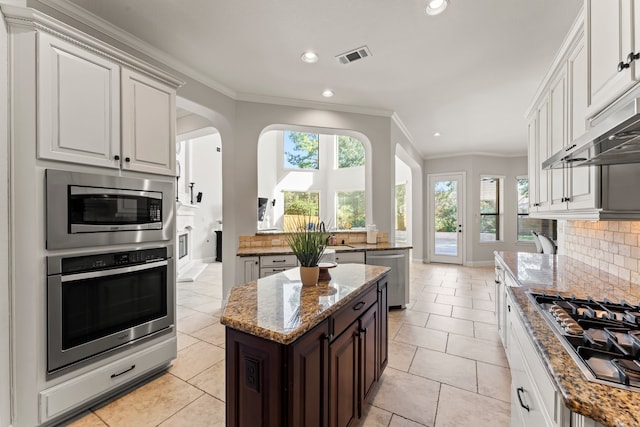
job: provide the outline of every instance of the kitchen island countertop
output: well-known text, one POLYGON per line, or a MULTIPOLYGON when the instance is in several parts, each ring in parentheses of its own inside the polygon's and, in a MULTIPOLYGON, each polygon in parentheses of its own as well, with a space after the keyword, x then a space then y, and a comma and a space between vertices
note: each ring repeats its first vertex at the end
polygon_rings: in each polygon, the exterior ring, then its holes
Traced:
POLYGON ((576 364, 527 296, 527 291, 543 291, 583 297, 590 296, 596 299, 608 298, 613 301, 624 299, 631 304, 637 304, 640 299, 640 290, 638 286, 566 256, 496 251, 496 256, 508 274, 523 286, 507 288, 524 322, 526 328, 533 338, 534 346, 544 362, 554 383, 562 396, 565 406, 572 411, 590 418, 606 426, 617 427, 640 427, 640 392, 628 390, 587 381, 576 364))
POLYGON ((319 282, 318 286, 301 287, 299 267, 233 287, 220 321, 225 326, 285 345, 290 344, 327 318, 339 309, 371 287, 389 271, 388 267, 359 264, 342 264, 330 270, 331 278, 330 282, 319 282))

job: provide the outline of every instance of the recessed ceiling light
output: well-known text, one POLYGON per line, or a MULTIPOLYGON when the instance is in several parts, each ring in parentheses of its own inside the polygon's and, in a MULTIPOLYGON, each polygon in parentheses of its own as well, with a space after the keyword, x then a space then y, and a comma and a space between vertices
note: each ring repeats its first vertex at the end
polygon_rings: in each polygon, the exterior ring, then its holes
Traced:
POLYGON ((317 54, 316 53, 311 51, 306 51, 308 52, 304 52, 301 56, 301 60, 306 63, 313 63, 317 62, 319 58, 317 54))
POLYGON ((442 135, 438 132, 435 132, 434 135, 436 137, 438 137, 442 135))
POLYGON ((322 92, 322 96, 328 98, 332 97, 334 96, 334 92, 332 90, 328 89, 322 92))
POLYGON ((431 15, 437 15, 441 13, 445 10, 448 5, 449 0, 427 0, 426 14, 431 15))

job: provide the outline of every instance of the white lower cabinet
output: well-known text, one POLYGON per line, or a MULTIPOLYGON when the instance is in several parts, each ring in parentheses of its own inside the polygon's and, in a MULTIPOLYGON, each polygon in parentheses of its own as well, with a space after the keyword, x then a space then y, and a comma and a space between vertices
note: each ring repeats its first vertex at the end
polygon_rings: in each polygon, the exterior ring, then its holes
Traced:
POLYGON ((359 251, 357 252, 336 252, 336 256, 335 259, 338 264, 352 263, 365 264, 365 251, 359 251))
POLYGON ((136 378, 141 378, 166 367, 171 360, 177 357, 176 350, 177 346, 176 338, 172 337, 161 343, 157 344, 116 361, 44 390, 40 392, 40 422, 51 420, 81 406, 86 405, 110 392, 118 391, 119 387, 124 387, 136 378))
POLYGON ((572 412, 564 406, 562 398, 536 349, 531 337, 524 325, 510 295, 509 287, 520 286, 509 274, 505 272, 502 264, 496 260, 496 314, 498 329, 509 363, 512 378, 511 389, 511 427, 605 427, 585 416, 572 412))

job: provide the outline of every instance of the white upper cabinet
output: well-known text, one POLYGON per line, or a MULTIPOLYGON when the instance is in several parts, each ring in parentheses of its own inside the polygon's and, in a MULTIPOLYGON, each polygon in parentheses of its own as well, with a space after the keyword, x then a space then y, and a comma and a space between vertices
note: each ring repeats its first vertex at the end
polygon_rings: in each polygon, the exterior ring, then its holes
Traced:
POLYGON ((120 166, 117 157, 120 153, 120 69, 118 65, 73 44, 41 32, 38 36, 38 133, 38 156, 42 158, 116 168, 120 166))
MULTIPOLYGON (((559 70, 555 78, 551 83, 549 91, 549 129, 550 149, 549 156, 565 148, 567 144, 567 69, 565 64, 559 70)), ((550 209, 557 209, 565 203, 566 199, 565 170, 560 169, 549 170, 550 190, 550 209)), ((544 157, 541 161, 547 160, 544 157)))
POLYGON ((528 164, 529 186, 529 212, 534 213, 538 212, 539 202, 538 184, 540 172, 540 163, 538 153, 537 133, 538 127, 537 112, 535 112, 528 122, 528 164))
MULTIPOLYGON (((38 98, 37 103, 38 119, 38 158, 164 175, 175 175, 176 85, 169 84, 162 78, 155 79, 149 72, 141 72, 130 69, 127 62, 114 59, 113 51, 105 52, 69 38, 62 39, 43 31, 38 31, 38 98)), ((131 68, 139 69, 139 64, 134 64, 131 68)))
POLYGON ((122 69, 122 146, 123 168, 144 172, 160 174, 175 175, 175 131, 176 115, 175 100, 176 92, 173 88, 146 76, 128 69, 122 69))
POLYGON ((637 82, 640 67, 636 55, 640 49, 640 44, 635 43, 634 36, 634 25, 640 4, 639 0, 585 0, 587 45, 588 50, 589 86, 588 117, 593 116, 607 106, 637 82))

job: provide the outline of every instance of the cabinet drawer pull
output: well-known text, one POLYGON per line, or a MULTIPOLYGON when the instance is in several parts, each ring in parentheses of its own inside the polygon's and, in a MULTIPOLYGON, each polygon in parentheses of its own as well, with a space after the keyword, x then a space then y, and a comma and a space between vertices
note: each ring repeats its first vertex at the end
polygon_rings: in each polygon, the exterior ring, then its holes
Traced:
POLYGON ((530 412, 530 408, 529 406, 524 404, 522 400, 521 393, 522 392, 524 392, 524 388, 523 387, 519 387, 518 389, 517 387, 517 396, 521 407, 527 410, 527 412, 530 412))
POLYGON ((284 260, 272 260, 273 263, 283 263, 287 261, 283 259, 284 260))
POLYGON ((356 311, 360 310, 366 303, 363 301, 359 301, 353 308, 353 310, 356 311))
POLYGON ((576 147, 576 144, 574 144, 570 146, 565 149, 565 152, 571 151, 572 149, 576 147))
POLYGON ((120 376, 126 374, 126 373, 131 371, 135 369, 136 365, 132 365, 131 367, 125 370, 118 373, 115 373, 110 376, 112 379, 120 376))

